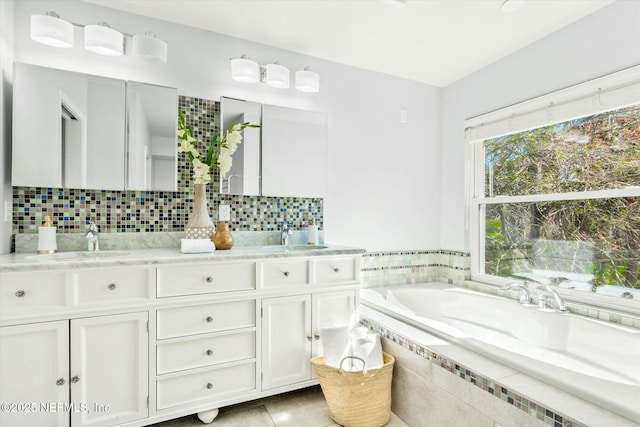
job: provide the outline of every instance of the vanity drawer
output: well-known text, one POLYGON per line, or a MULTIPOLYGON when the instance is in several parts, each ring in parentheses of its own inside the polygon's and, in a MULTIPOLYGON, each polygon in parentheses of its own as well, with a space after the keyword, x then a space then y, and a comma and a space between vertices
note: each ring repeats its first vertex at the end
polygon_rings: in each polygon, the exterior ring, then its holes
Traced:
POLYGON ((222 331, 256 326, 255 309, 255 300, 243 301, 191 306, 160 310, 157 313, 157 338, 161 339, 222 331))
POLYGON ((161 374, 202 367, 256 357, 256 340, 255 331, 251 330, 246 332, 231 333, 159 344, 157 348, 157 373, 161 374))
POLYGON ((153 270, 146 268, 124 269, 98 269, 77 271, 73 273, 73 300, 75 305, 94 304, 106 305, 111 303, 118 304, 142 302, 150 298, 150 282, 153 270))
POLYGON ((9 272, 0 274, 0 312, 4 313, 9 312, 35 310, 44 312, 49 309, 63 309, 66 305, 66 286, 65 273, 60 271, 45 271, 21 272, 9 272))
POLYGON ((199 401, 205 401, 215 406, 215 401, 242 392, 256 390, 255 362, 244 364, 164 379, 157 381, 157 409, 163 409, 189 403, 195 403, 199 401))
POLYGON ((275 288, 297 286, 309 284, 309 265, 307 260, 279 260, 274 262, 266 261, 261 264, 263 285, 263 288, 275 288))
POLYGON ((255 263, 219 263, 200 265, 161 267, 157 268, 157 297, 165 297, 245 290, 252 290, 256 288, 256 270, 255 263))
POLYGON ((312 280, 312 284, 339 284, 358 283, 359 275, 359 265, 358 258, 354 257, 338 257, 334 258, 312 259, 313 267, 312 271, 314 272, 312 280))

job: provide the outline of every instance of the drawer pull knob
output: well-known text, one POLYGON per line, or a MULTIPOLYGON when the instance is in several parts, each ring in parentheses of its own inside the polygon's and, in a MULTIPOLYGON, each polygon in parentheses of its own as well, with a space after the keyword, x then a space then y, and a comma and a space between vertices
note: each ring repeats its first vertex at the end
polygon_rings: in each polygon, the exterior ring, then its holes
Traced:
POLYGON ((205 319, 207 323, 211 323, 213 322, 213 318, 211 316, 207 316, 209 317, 205 317, 207 318, 205 319))
POLYGON ((213 384, 209 383, 207 383, 206 387, 207 389, 211 389, 213 388, 213 384))
POLYGON ((212 356, 213 355, 213 351, 210 349, 209 348, 206 352, 206 353, 208 356, 212 356))
POLYGON ((290 275, 289 271, 286 271, 283 273, 285 277, 288 277, 290 275))
POLYGON ((311 337, 310 335, 306 337, 308 341, 311 341, 312 339, 312 335, 311 337))
POLYGON ((15 296, 19 298, 21 298, 25 296, 25 291, 23 290, 19 290, 15 292, 15 296))
POLYGON ((71 383, 78 383, 79 381, 79 377, 77 376, 75 376, 71 378, 71 383))
POLYGON ((205 279, 207 283, 211 283, 213 282, 213 278, 211 276, 207 276, 209 277, 205 277, 207 278, 205 279))
POLYGON ((108 285, 108 289, 112 291, 116 289, 116 287, 117 287, 115 283, 112 283, 108 285))
POLYGON ((314 336, 315 340, 319 340, 320 338, 319 334, 314 334, 314 336))
POLYGON ((60 378, 56 380, 56 385, 61 386, 65 384, 65 380, 62 378, 60 378))
POLYGON ((339 273, 340 269, 338 267, 334 267, 333 270, 335 273, 339 273))

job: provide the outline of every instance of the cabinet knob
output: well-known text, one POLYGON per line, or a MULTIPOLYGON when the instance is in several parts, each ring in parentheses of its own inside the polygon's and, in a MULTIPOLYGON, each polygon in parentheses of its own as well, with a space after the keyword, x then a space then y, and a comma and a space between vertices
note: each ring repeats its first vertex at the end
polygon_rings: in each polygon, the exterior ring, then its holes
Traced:
POLYGON ((209 317, 205 317, 207 318, 205 319, 207 323, 211 323, 213 322, 213 318, 211 316, 207 316, 209 317))
POLYGON ((213 278, 211 276, 207 276, 209 277, 205 277, 207 278, 205 279, 207 283, 211 283, 213 282, 213 278))
POLYGON ((79 381, 79 377, 77 376, 75 376, 71 378, 71 383, 78 383, 79 381))
POLYGON ((319 334, 314 334, 314 336, 315 340, 319 340, 320 338, 319 334))
POLYGON ((333 270, 335 273, 339 273, 340 269, 338 267, 334 267, 333 270))
POLYGON ((210 349, 209 348, 206 352, 206 353, 208 356, 212 356, 213 355, 213 351, 210 349))
POLYGON ((56 380, 56 385, 61 386, 65 384, 65 380, 62 378, 60 378, 56 380))
POLYGON ((290 275, 289 271, 286 271, 283 273, 285 277, 288 277, 290 275))
POLYGON ((15 292, 15 296, 19 298, 21 298, 25 296, 25 291, 23 290, 19 290, 15 292))
POLYGON ((108 289, 112 291, 116 289, 116 287, 117 287, 115 283, 112 283, 108 285, 108 289))
POLYGON ((206 386, 207 389, 211 389, 213 388, 213 384, 209 383, 207 383, 206 386))
POLYGON ((310 335, 306 337, 308 341, 311 341, 312 339, 312 335, 311 337, 310 335))

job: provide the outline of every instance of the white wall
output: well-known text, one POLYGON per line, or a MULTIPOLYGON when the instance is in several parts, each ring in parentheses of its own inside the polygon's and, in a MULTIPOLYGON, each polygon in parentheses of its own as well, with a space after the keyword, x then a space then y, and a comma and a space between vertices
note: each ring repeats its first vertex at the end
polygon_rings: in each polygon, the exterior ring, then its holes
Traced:
POLYGON ((12 99, 14 40, 13 30, 14 0, 0 0, 0 254, 10 253, 11 245, 11 237, 12 225, 11 221, 12 201, 11 172, 11 129, 12 111, 11 107, 12 99))
POLYGON ((359 69, 213 33, 122 12, 74 0, 42 1, 15 2, 15 61, 176 87, 182 95, 214 99, 226 96, 290 107, 326 112, 328 116, 329 175, 327 196, 325 200, 325 234, 331 243, 360 246, 372 250, 401 249, 439 249, 439 202, 440 198, 439 111, 441 90, 434 87, 359 69), (113 27, 131 35, 150 30, 169 43, 168 64, 153 65, 131 57, 107 58, 85 51, 82 47, 82 31, 76 31, 76 46, 72 49, 56 49, 31 41, 29 37, 30 14, 43 13, 51 9, 68 21, 84 24, 106 21, 113 27), (229 59, 245 54, 263 64, 276 60, 294 70, 310 67, 321 75, 321 90, 319 94, 304 94, 293 89, 279 90, 261 84, 251 85, 234 82, 230 77, 229 59), (408 109, 408 124, 399 124, 399 108, 408 109))
POLYGON ((469 251, 468 234, 465 229, 465 209, 464 160, 465 144, 463 123, 465 119, 517 103, 620 70, 640 63, 640 2, 620 0, 473 74, 445 88, 443 93, 442 114, 442 148, 441 159, 443 166, 442 174, 441 249, 469 251))

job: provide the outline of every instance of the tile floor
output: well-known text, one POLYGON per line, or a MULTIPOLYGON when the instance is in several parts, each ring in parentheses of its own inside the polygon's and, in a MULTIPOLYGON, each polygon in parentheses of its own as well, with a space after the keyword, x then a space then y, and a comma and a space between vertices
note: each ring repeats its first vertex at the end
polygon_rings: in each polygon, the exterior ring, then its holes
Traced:
MULTIPOLYGON (((217 427, 337 427, 330 417, 329 411, 320 387, 316 386, 304 389, 266 398, 221 408, 219 414, 210 426, 217 427)), ((199 421, 196 415, 189 416, 153 425, 153 427, 201 427, 206 426, 199 421)), ((387 427, 409 427, 405 423, 392 413, 387 427)))

